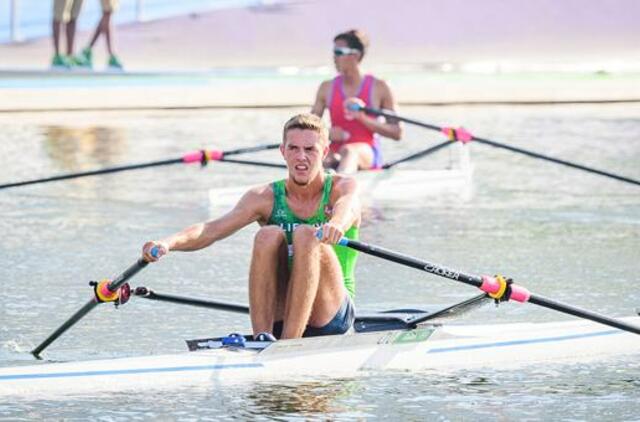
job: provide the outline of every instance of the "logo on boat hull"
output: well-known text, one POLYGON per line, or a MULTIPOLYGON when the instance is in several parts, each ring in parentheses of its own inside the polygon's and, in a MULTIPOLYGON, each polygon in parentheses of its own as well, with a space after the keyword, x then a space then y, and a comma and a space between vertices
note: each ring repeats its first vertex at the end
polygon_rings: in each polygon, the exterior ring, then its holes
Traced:
POLYGON ((435 330, 431 328, 419 328, 399 333, 393 340, 391 344, 397 344, 414 343, 426 341, 433 333, 435 330))

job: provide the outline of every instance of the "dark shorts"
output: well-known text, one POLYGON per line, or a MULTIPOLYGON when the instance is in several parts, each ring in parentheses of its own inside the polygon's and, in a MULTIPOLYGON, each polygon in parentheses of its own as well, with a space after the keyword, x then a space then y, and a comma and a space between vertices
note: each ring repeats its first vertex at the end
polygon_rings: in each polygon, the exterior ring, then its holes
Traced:
MULTIPOLYGON (((329 323, 322 327, 313 327, 307 326, 303 334, 303 337, 308 337, 343 334, 347 332, 353 325, 355 320, 355 307, 349 295, 347 294, 342 304, 334 317, 329 323)), ((283 321, 275 321, 273 328, 273 333, 276 338, 280 338, 283 326, 283 321)))

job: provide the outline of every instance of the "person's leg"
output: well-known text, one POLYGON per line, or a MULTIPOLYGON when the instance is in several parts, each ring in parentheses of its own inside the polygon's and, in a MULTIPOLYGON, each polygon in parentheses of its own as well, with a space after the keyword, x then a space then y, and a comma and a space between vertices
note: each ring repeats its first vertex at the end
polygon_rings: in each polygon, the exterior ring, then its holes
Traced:
POLYGON ((73 54, 76 25, 76 19, 71 19, 66 25, 66 54, 71 57, 73 54))
POLYGON ((60 45, 60 30, 61 22, 57 20, 53 20, 52 23, 52 36, 54 48, 54 52, 55 56, 59 56, 60 54, 59 43, 60 45))
POLYGON ((307 325, 321 327, 331 321, 340 307, 345 294, 342 277, 342 272, 337 258, 331 246, 320 243, 316 236, 316 230, 313 226, 302 225, 297 228, 293 235, 293 265, 287 291, 282 339, 302 337, 307 325))
POLYGON ((360 169, 371 169, 374 159, 373 150, 367 143, 351 143, 343 146, 340 151, 341 160, 337 170, 339 173, 351 174, 356 172, 360 169))
POLYGON ((249 275, 249 292, 250 312, 254 336, 263 332, 272 332, 273 324, 276 319, 281 319, 284 311, 284 298, 286 290, 286 280, 288 276, 287 261, 287 242, 283 230, 277 226, 265 226, 260 228, 255 237, 249 275))
POLYGON ((111 21, 113 14, 119 7, 119 0, 102 0, 103 17, 101 22, 109 57, 108 64, 109 68, 118 70, 122 70, 123 68, 122 64, 115 53, 113 37, 113 33, 114 33, 111 21))
POLYGON ((112 35, 111 37, 112 31, 111 19, 112 13, 110 12, 104 12, 102 18, 101 23, 105 37, 107 49, 109 56, 115 56, 113 49, 112 44, 112 35))
POLYGON ((82 7, 83 0, 72 0, 68 2, 68 6, 69 20, 66 25, 67 47, 67 56, 73 56, 75 38, 76 28, 76 23, 82 7))
POLYGON ((100 35, 100 34, 104 32, 104 13, 95 28, 95 29, 92 37, 88 45, 87 49, 92 49, 97 41, 100 35))
POLYGON ((55 55, 58 56, 60 55, 60 28, 65 16, 66 0, 54 0, 53 5, 52 33, 52 37, 55 55))

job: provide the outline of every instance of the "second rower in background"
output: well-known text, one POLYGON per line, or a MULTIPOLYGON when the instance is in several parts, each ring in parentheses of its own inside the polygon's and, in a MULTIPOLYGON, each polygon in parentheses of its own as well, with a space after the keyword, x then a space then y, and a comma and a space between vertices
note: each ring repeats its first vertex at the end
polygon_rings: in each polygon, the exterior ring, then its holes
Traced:
POLYGON ((334 39, 334 61, 338 75, 333 79, 322 82, 317 92, 316 99, 311 112, 321 117, 325 109, 329 110, 331 125, 329 136, 330 142, 330 152, 325 162, 325 167, 333 168, 342 173, 353 173, 359 170, 377 169, 383 165, 378 135, 400 141, 402 134, 402 128, 399 122, 379 119, 362 111, 353 111, 348 107, 353 104, 391 111, 395 111, 396 105, 389 86, 383 81, 368 74, 362 75, 360 64, 368 47, 368 37, 360 30, 351 30, 338 34, 334 39))

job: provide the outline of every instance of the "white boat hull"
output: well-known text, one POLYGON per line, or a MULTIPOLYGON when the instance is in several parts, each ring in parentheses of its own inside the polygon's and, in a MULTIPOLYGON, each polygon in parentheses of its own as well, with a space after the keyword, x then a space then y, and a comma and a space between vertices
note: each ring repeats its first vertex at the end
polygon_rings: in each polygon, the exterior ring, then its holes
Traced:
MULTIPOLYGON (((466 325, 426 326, 413 330, 386 331, 279 341, 262 350, 224 348, 175 354, 77 362, 60 363, 0 368, 0 396, 56 396, 65 394, 138 389, 171 389, 183 386, 198 386, 209 388, 232 383, 262 380, 283 380, 353 376, 367 370, 451 370, 487 367, 499 370, 516 366, 544 363, 579 362, 624 355, 640 355, 640 336, 586 321, 555 323, 534 323, 481 326, 466 325)), ((626 318, 629 323, 640 324, 640 318, 626 318)))

